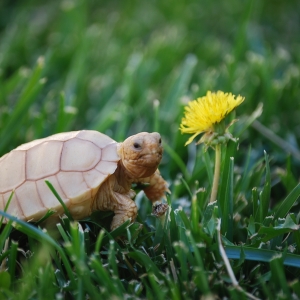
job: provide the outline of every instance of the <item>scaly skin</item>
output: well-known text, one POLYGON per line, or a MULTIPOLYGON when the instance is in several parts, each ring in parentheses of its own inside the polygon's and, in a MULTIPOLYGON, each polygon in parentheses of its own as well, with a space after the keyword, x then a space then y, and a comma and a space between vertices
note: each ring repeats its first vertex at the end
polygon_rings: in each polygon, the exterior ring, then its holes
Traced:
POLYGON ((122 168, 118 167, 114 174, 109 177, 102 185, 97 195, 92 207, 92 211, 98 210, 103 211, 113 211, 115 214, 111 224, 111 228, 112 230, 123 224, 126 220, 130 219, 134 221, 137 215, 137 207, 135 203, 132 199, 135 195, 134 191, 130 189, 131 185, 131 182, 124 172, 122 168))
POLYGON ((135 194, 131 187, 132 183, 145 183, 149 184, 144 190, 149 200, 153 203, 165 197, 165 192, 169 192, 167 183, 161 176, 157 168, 161 160, 163 150, 161 144, 161 139, 159 133, 146 133, 144 132, 130 137, 123 142, 119 144, 118 153, 121 158, 116 171, 104 182, 99 191, 92 206, 92 210, 110 210, 114 211, 115 215, 112 221, 111 228, 112 230, 123 224, 126 220, 130 219, 134 221, 137 215, 137 207, 133 199, 135 194))
POLYGON ((149 184, 148 186, 143 189, 148 199, 153 203, 160 200, 162 198, 166 198, 165 193, 170 193, 167 182, 164 180, 160 174, 159 170, 157 169, 154 174, 146 178, 143 178, 139 179, 137 183, 140 183, 149 184))

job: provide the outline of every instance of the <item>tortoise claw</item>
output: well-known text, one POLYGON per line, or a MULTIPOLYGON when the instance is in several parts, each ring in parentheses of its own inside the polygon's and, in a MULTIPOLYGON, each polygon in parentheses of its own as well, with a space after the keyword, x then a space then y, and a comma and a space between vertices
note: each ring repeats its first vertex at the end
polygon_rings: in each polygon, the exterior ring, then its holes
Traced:
POLYGON ((152 215, 157 216, 155 217, 160 217, 164 215, 168 209, 169 207, 169 205, 165 203, 157 202, 155 202, 152 207, 152 215))

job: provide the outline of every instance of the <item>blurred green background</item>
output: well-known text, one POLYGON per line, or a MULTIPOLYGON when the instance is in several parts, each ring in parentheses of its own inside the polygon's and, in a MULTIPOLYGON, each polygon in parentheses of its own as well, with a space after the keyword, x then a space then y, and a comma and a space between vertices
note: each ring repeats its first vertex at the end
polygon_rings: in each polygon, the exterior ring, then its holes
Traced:
MULTIPOLYGON (((136 132, 158 130, 172 150, 185 162, 189 160, 191 150, 183 146, 188 137, 181 135, 178 129, 184 105, 187 101, 204 95, 207 90, 221 90, 245 96, 246 100, 238 109, 238 116, 251 114, 261 101, 264 107, 259 122, 294 147, 295 152, 299 154, 300 126, 299 122, 300 112, 300 4, 299 0, 281 1, 183 1, 85 1, 81 0, 59 1, 14 1, 2 0, 0 7, 0 155, 27 141, 62 131, 84 129, 95 129, 106 133, 119 141, 136 132)), ((285 144, 277 145, 259 131, 251 128, 241 135, 240 153, 250 145, 255 149, 254 157, 262 157, 264 149, 271 155, 278 166, 283 165, 290 150, 285 144)), ((168 177, 175 178, 179 170, 177 164, 171 164, 165 171, 168 177)), ((299 159, 294 159, 294 171, 299 175, 299 159)), ((172 161, 166 152, 165 163, 172 161)))
POLYGON ((292 299, 300 289, 298 268, 284 267, 281 257, 273 252, 270 264, 266 262, 264 250, 283 251, 283 258, 294 253, 294 265, 299 264, 300 242, 299 226, 300 212, 299 191, 300 165, 300 0, 232 0, 222 1, 194 0, 158 1, 154 0, 120 1, 69 0, 33 1, 0 0, 0 156, 22 143, 63 131, 90 129, 101 131, 121 142, 129 135, 143 131, 158 131, 162 135, 165 151, 160 170, 169 183, 172 194, 167 198, 172 207, 165 228, 151 214, 151 205, 140 192, 135 199, 139 209, 137 222, 130 227, 130 235, 126 224, 121 228, 131 242, 111 241, 111 236, 99 230, 109 221, 99 214, 74 224, 65 218, 58 226, 61 237, 51 243, 51 257, 40 245, 49 243, 49 236, 43 231, 24 223, 16 231, 8 224, 0 234, 0 293, 11 295, 9 299, 41 299, 47 295, 61 299, 66 295, 71 299, 86 299, 87 295, 98 295, 100 291, 107 299, 124 293, 149 299, 197 299, 210 293, 219 298, 243 299, 247 296, 235 292, 220 257, 216 240, 216 217, 222 217, 222 241, 226 244, 242 245, 253 251, 245 258, 238 246, 231 246, 238 251, 232 264, 239 282, 244 289, 262 299, 292 299), (179 127, 187 101, 206 95, 207 90, 230 92, 244 96, 246 100, 237 108, 236 115, 239 121, 231 127, 234 136, 239 136, 239 144, 229 142, 223 154, 218 203, 219 207, 207 206, 213 175, 214 152, 195 145, 184 146, 189 136, 180 134, 179 127), (25 259, 21 249, 29 255, 25 259), (128 260, 133 265, 127 270, 128 260), (33 244, 33 238, 41 242, 33 244), (5 270, 6 257, 9 265, 5 270))

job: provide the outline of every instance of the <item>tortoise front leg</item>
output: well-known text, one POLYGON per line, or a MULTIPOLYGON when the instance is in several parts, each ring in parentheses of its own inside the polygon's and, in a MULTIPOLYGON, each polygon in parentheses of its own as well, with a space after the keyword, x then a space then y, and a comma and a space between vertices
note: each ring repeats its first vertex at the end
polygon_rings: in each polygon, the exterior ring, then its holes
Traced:
POLYGON ((166 197, 165 193, 171 193, 169 189, 168 188, 168 184, 163 178, 160 174, 159 170, 157 169, 155 173, 152 175, 146 178, 139 179, 137 183, 142 183, 149 184, 148 186, 143 189, 148 199, 153 203, 162 199, 165 199, 166 197))
POLYGON ((110 176, 110 178, 102 184, 101 188, 96 196, 94 201, 92 205, 92 211, 100 210, 101 211, 114 211, 115 215, 110 226, 112 231, 129 219, 133 222, 137 215, 137 207, 135 203, 132 199, 135 195, 134 191, 132 190, 125 192, 117 183, 114 176, 110 176))
POLYGON ((115 194, 114 192, 116 202, 113 209, 115 215, 113 218, 111 225, 111 230, 113 230, 121 225, 126 221, 130 219, 132 223, 135 219, 137 215, 137 207, 134 201, 129 197, 115 192, 115 194))

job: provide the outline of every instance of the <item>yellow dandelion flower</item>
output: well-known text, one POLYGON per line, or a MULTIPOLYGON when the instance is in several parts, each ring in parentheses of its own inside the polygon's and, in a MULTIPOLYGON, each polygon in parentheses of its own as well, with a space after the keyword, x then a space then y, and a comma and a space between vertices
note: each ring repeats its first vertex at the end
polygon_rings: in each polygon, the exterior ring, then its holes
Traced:
POLYGON ((241 96, 236 96, 230 93, 225 93, 221 91, 214 93, 208 91, 206 95, 190 102, 188 104, 185 108, 185 114, 180 125, 180 129, 182 133, 188 133, 193 135, 186 143, 186 145, 191 143, 195 137, 204 132, 213 132, 215 126, 219 123, 233 110, 243 102, 245 98, 241 96))

